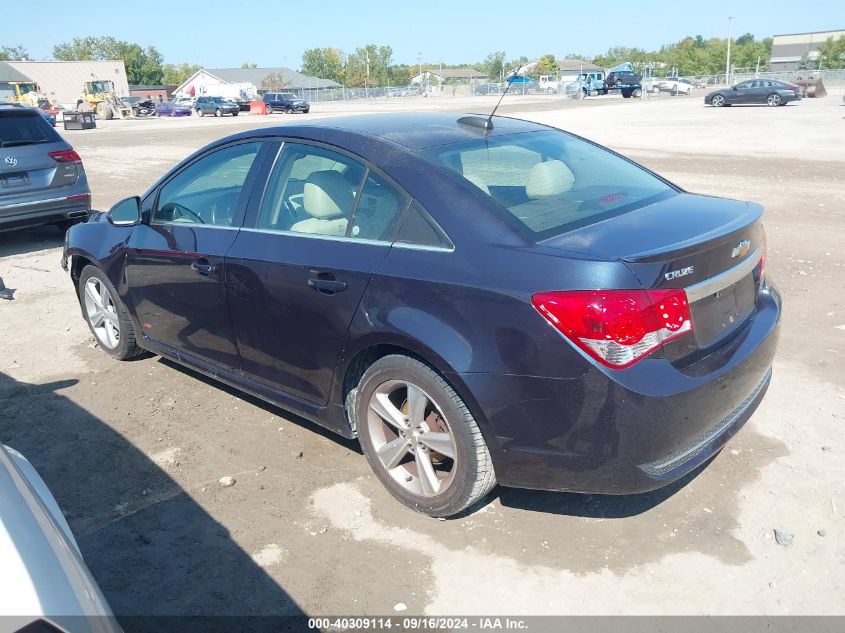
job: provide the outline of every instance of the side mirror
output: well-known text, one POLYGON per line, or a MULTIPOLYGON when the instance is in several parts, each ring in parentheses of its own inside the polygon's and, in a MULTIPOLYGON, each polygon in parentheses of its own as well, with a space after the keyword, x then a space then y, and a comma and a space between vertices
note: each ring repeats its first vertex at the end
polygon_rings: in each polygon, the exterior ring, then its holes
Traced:
POLYGON ((735 84, 733 87, 732 85, 732 90, 737 90, 738 88, 735 84))
POLYGON ((133 226, 141 223, 140 197, 134 196, 122 200, 111 207, 107 214, 107 218, 110 223, 116 226, 133 226))

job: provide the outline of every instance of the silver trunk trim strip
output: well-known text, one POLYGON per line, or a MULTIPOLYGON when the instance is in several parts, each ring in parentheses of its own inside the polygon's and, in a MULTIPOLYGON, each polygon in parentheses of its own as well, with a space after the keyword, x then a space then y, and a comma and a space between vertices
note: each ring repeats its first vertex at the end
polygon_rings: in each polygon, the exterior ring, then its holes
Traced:
POLYGON ((688 302, 691 303, 714 294, 731 286, 742 279, 756 268, 761 258, 761 253, 758 247, 751 255, 739 264, 721 273, 685 288, 688 302))

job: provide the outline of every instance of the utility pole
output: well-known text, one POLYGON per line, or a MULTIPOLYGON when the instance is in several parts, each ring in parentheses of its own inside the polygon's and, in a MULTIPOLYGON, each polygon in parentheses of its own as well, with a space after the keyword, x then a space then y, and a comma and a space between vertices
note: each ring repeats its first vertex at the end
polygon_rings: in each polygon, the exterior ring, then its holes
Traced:
POLYGON ((726 71, 726 84, 730 87, 730 70, 731 48, 731 31, 733 16, 728 17, 729 22, 729 26, 727 48, 726 71))

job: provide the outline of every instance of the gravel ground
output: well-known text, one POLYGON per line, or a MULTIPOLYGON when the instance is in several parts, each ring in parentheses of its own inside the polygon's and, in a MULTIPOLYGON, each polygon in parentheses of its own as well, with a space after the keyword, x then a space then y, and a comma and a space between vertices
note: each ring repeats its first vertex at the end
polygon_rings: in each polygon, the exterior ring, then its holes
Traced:
MULTIPOLYGON (((22 451, 35 464, 65 510, 87 562, 117 614, 392 614, 400 601, 411 614, 845 614, 845 467, 842 425, 845 418, 845 252, 845 135, 839 95, 782 107, 705 108, 699 96, 640 101, 600 97, 568 106, 550 98, 506 98, 504 113, 562 127, 623 152, 692 191, 754 200, 765 205, 769 250, 767 272, 784 294, 783 332, 772 385, 758 412, 729 446, 705 468, 666 489, 640 496, 607 497, 497 489, 480 509, 458 520, 436 521, 412 513, 393 501, 372 475, 356 443, 341 440, 296 417, 155 357, 117 364, 95 348, 65 274, 58 267, 62 237, 52 226, 0 235, 0 275, 15 292, 15 301, 0 301, 0 440, 22 451), (794 537, 789 547, 776 541, 775 530, 794 537), (217 481, 227 475, 236 481, 226 488, 217 481)), ((314 105, 311 115, 109 122, 92 131, 65 133, 84 159, 98 208, 145 189, 168 167, 212 139, 244 128, 351 113, 403 109, 490 110, 493 98, 409 99, 314 105)))

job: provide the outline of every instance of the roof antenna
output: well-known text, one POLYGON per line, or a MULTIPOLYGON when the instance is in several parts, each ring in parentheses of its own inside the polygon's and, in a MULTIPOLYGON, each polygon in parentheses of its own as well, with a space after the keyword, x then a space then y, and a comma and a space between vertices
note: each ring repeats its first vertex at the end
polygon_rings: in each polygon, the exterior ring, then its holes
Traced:
MULTIPOLYGON (((490 125, 491 130, 492 128, 492 118, 505 96, 508 92, 513 82, 507 81, 508 85, 491 113, 487 119, 490 125)), ((517 68, 517 69, 511 77, 515 77, 519 75, 520 71, 528 65, 528 63, 525 63, 517 68)))
MULTIPOLYGON (((480 128, 486 132, 493 129, 493 124, 492 119, 499 106, 512 85, 512 81, 508 81, 505 89, 493 110, 487 118, 480 116, 468 116, 458 119, 458 123, 469 127, 480 128)), ((518 67, 511 77, 519 75, 520 71, 531 62, 527 62, 518 67)))

